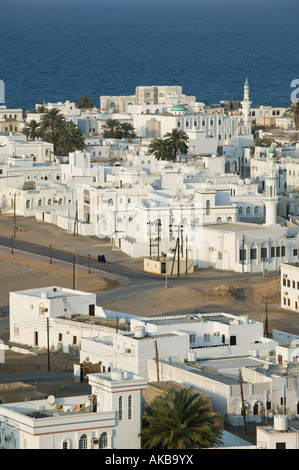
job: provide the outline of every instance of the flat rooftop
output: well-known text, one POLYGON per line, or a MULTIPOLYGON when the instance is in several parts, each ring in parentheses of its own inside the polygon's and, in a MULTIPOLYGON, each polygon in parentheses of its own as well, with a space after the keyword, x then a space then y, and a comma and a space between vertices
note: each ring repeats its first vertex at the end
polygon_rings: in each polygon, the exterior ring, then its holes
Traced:
POLYGON ((209 230, 225 232, 237 232, 256 231, 265 230, 263 231, 278 230, 285 230, 285 227, 282 227, 278 225, 277 227, 269 226, 259 224, 243 223, 239 223, 235 222, 233 223, 224 223, 206 224, 201 227, 205 230, 209 230))
POLYGON ((25 290, 11 292, 17 294, 26 295, 31 297, 44 298, 53 298, 71 296, 86 295, 90 295, 90 293, 81 291, 64 288, 56 286, 45 287, 25 290))

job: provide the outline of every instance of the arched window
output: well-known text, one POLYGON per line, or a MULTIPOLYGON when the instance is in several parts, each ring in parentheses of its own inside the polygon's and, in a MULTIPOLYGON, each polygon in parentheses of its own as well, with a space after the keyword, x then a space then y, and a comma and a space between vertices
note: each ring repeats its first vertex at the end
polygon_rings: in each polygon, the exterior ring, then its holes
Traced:
POLYGON ((119 420, 121 421, 123 418, 123 399, 121 395, 119 398, 119 420))
POLYGON ((87 449, 87 436, 88 435, 84 434, 80 437, 79 442, 79 449, 87 449))
POLYGON ((19 324, 17 323, 15 324, 14 325, 14 335, 15 337, 19 337, 20 333, 19 328, 19 324))
POLYGON ((10 448, 15 449, 16 447, 16 440, 15 436, 13 432, 11 432, 10 437, 10 448))
POLYGON ((254 210, 254 214, 257 215, 258 215, 259 210, 258 207, 259 206, 255 206, 254 210))
POLYGON ((102 449, 107 448, 108 446, 108 436, 106 432, 103 432, 100 437, 99 440, 99 448, 102 449))
POLYGON ((227 219, 228 222, 231 222, 232 221, 232 217, 229 216, 227 219))
POLYGON ((207 200, 206 203, 206 215, 210 215, 210 200, 207 200))
POLYGON ((42 206, 42 200, 40 200, 42 199, 38 200, 38 205, 39 207, 42 206))
POLYGON ((242 207, 240 206, 238 209, 238 214, 241 215, 242 215, 243 211, 242 207))
POLYGON ((71 445, 70 447, 70 443, 69 439, 67 439, 63 441, 62 445, 62 449, 70 449, 71 445))
POLYGON ((131 420, 132 418, 132 395, 129 395, 128 400, 128 419, 131 420))
POLYGON ((249 215, 250 215, 251 211, 251 209, 249 205, 246 209, 246 214, 249 215))
POLYGON ((26 209, 30 209, 30 200, 27 200, 26 203, 26 209))
POLYGON ((218 223, 222 222, 222 218, 221 217, 217 217, 217 223, 218 223))
POLYGON ((59 205, 62 205, 63 200, 61 199, 59 199, 59 205))
POLYGON ((50 198, 48 201, 48 205, 52 205, 52 200, 50 198))

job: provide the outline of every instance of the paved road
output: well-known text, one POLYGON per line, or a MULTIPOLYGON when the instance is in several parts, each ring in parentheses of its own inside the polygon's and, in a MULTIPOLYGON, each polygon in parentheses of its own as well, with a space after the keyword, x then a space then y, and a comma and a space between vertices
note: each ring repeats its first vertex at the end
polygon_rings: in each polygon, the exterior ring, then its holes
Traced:
MULTIPOLYGON (((97 305, 105 304, 140 294, 147 291, 160 288, 166 285, 166 280, 164 276, 156 275, 140 271, 115 263, 98 264, 97 259, 91 258, 90 263, 92 270, 96 269, 105 277, 117 279, 121 282, 122 286, 99 294, 97 296, 97 305)), ((168 286, 172 287, 186 285, 203 280, 208 280, 212 282, 227 278, 231 280, 243 277, 262 276, 262 274, 238 273, 223 273, 216 270, 203 270, 192 275, 177 277, 169 277, 167 281, 168 286)), ((46 257, 50 259, 50 248, 44 246, 30 243, 13 238, 13 245, 14 255, 19 250, 36 255, 46 257)), ((52 249, 51 250, 51 256, 53 260, 58 260, 61 262, 73 263, 74 253, 63 250, 52 249)), ((89 264, 89 256, 79 255, 76 258, 76 264, 88 268, 89 264)), ((12 249, 12 240, 7 237, 0 236, 0 245, 12 249)))

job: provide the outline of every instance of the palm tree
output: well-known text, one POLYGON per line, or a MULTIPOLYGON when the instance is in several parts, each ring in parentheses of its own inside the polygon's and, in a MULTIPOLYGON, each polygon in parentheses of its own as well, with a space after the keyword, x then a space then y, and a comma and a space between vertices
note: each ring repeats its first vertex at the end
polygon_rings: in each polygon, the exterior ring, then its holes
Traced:
POLYGON ((273 139, 272 138, 263 136, 262 138, 258 137, 254 139, 253 143, 250 144, 250 154, 252 157, 255 153, 255 147, 269 147, 272 145, 273 141, 273 139))
POLYGON ((82 150, 85 145, 85 140, 80 129, 71 121, 70 122, 66 122, 59 132, 59 136, 58 145, 61 150, 67 154, 76 150, 82 150))
POLYGON ((77 107, 80 109, 90 109, 94 107, 93 100, 85 94, 84 94, 78 99, 77 103, 77 107))
POLYGON ((102 127, 103 132, 102 133, 104 138, 112 138, 121 139, 123 135, 121 127, 121 122, 116 119, 108 118, 105 122, 102 127))
POLYGON ((25 123, 22 131, 26 136, 28 139, 33 141, 41 136, 41 127, 39 122, 34 119, 33 119, 25 123))
POLYGON ((298 130, 299 128, 299 101, 297 102, 292 102, 290 106, 287 110, 288 114, 289 113, 293 120, 295 125, 295 129, 298 130))
POLYGON ((51 130, 43 134, 43 141, 48 142, 53 144, 54 152, 55 155, 57 155, 58 150, 59 152, 60 136, 60 132, 56 130, 51 130))
POLYGON ((47 109, 46 111, 43 115, 40 122, 41 122, 41 128, 42 132, 46 132, 50 130, 58 130, 62 127, 65 122, 65 119, 58 108, 47 109))
POLYGON ((154 154, 157 159, 174 161, 173 160, 173 154, 172 150, 169 145, 164 139, 158 138, 149 143, 148 150, 147 152, 150 154, 154 154))
POLYGON ((36 108, 35 112, 40 113, 45 113, 47 111, 47 107, 46 109, 45 105, 40 105, 36 108))
POLYGON ((129 138, 137 136, 134 128, 132 124, 127 122, 125 122, 121 124, 121 130, 123 139, 124 138, 129 138))
POLYGON ((161 395, 156 397, 146 409, 144 415, 144 427, 140 434, 143 439, 143 447, 153 449, 196 449, 212 447, 221 444, 220 436, 221 428, 215 423, 215 415, 211 412, 208 404, 204 397, 198 393, 192 388, 186 388, 179 390, 173 388, 161 395))
POLYGON ((167 133, 164 137, 167 143, 168 143, 172 150, 173 154, 173 160, 176 161, 177 159, 177 154, 180 153, 186 155, 188 152, 188 145, 187 143, 189 139, 188 135, 183 131, 175 128, 172 131, 167 133))

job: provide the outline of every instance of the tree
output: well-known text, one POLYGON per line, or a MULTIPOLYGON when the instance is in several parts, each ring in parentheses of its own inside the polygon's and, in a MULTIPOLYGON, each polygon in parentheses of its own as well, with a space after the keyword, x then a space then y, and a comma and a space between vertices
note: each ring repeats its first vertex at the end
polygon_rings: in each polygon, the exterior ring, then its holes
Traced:
POLYGON ((287 111, 292 118, 294 122, 295 126, 295 129, 298 130, 299 128, 299 101, 297 102, 292 102, 290 106, 287 110, 287 111))
POLYGON ((149 144, 148 149, 148 153, 151 154, 155 155, 157 159, 173 161, 173 154, 172 150, 169 145, 164 139, 158 138, 156 139, 155 139, 149 144))
POLYGON ((186 388, 179 390, 172 388, 159 397, 158 395, 146 409, 143 417, 144 426, 140 434, 143 440, 143 447, 153 449, 196 449, 212 447, 221 444, 220 436, 221 428, 215 423, 215 415, 211 412, 206 399, 192 388, 186 388))
POLYGON ((80 109, 90 109, 94 107, 93 100, 85 94, 84 94, 78 99, 77 103, 77 107, 80 109))
POLYGON ((269 147, 272 145, 273 139, 263 136, 262 138, 258 137, 254 139, 254 141, 250 146, 250 153, 252 157, 255 153, 255 147, 269 147))
POLYGON ((60 139, 60 132, 56 130, 51 130, 43 134, 43 141, 48 142, 53 144, 54 152, 54 153, 56 156, 59 149, 60 139))
POLYGON ((116 119, 108 118, 105 122, 102 127, 102 133, 104 138, 112 138, 121 139, 123 136, 121 122, 116 119))
POLYGON ((82 150, 85 145, 85 140, 81 131, 72 121, 68 122, 65 122, 64 126, 60 128, 59 135, 58 143, 59 149, 63 152, 67 153, 73 152, 76 150, 82 150))
POLYGON ((52 130, 59 130, 64 125, 65 121, 65 119, 58 108, 53 108, 51 109, 47 109, 45 113, 43 115, 40 122, 41 122, 41 128, 42 132, 46 132, 52 130))
POLYGON ((26 136, 28 139, 33 141, 41 136, 41 127, 39 122, 34 119, 33 119, 25 123, 22 131, 26 136))
POLYGON ((170 132, 167 133, 164 137, 165 140, 172 150, 173 154, 173 161, 177 161, 177 154, 180 153, 186 155, 188 152, 188 144, 187 144, 189 139, 188 135, 183 131, 175 128, 170 132))
POLYGON ((45 105, 41 105, 37 106, 37 107, 35 111, 37 113, 45 113, 47 111, 47 107, 46 109, 45 105))
POLYGON ((134 128, 132 124, 127 122, 125 122, 121 124, 121 130, 123 139, 124 138, 129 138, 137 136, 134 128))

